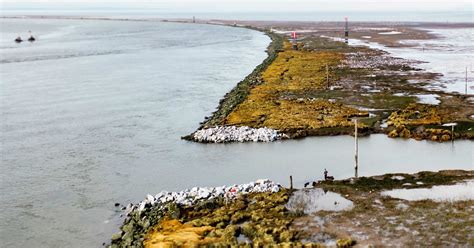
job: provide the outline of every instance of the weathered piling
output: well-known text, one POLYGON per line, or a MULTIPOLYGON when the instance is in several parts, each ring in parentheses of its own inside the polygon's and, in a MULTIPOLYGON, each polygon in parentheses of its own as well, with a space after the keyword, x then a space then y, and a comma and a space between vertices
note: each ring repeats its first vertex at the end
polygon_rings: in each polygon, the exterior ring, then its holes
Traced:
POLYGON ((355 177, 358 178, 358 130, 357 119, 355 119, 355 134, 354 132, 355 140, 355 177))

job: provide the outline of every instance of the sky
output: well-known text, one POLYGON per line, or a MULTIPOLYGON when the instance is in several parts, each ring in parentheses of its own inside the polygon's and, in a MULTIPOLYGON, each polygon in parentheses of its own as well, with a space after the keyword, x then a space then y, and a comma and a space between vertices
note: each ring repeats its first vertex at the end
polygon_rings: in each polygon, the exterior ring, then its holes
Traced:
POLYGON ((203 11, 207 12, 222 11, 258 11, 262 12, 279 11, 283 12, 294 11, 364 11, 368 12, 373 11, 385 11, 389 12, 402 11, 416 12, 417 11, 429 12, 442 11, 474 11, 473 5, 473 0, 401 0, 397 1, 383 0, 137 0, 27 0, 0 0, 1 8, 5 10, 12 9, 27 9, 31 8, 48 9, 48 8, 55 9, 102 9, 106 8, 111 9, 153 9, 165 11, 203 11))

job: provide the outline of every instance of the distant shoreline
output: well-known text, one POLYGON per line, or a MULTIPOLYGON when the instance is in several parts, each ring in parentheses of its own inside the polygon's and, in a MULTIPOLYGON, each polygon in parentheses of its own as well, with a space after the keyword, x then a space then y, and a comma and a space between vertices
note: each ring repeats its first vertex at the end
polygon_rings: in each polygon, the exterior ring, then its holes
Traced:
MULTIPOLYGON (((193 23, 192 18, 176 18, 150 17, 142 18, 138 16, 136 18, 132 17, 111 17, 88 15, 50 15, 28 14, 20 15, 17 14, 13 15, 1 15, 0 18, 5 19, 59 19, 82 20, 99 20, 122 21, 159 21, 168 22, 189 23, 193 23)), ((343 23, 343 21, 302 21, 294 20, 296 21, 288 20, 281 21, 273 20, 250 20, 228 19, 196 19, 196 24, 211 24, 230 25, 235 22, 246 25, 252 23, 272 23, 277 24, 288 23, 300 25, 303 24, 330 23, 343 23)), ((442 28, 440 27, 459 28, 474 28, 474 23, 465 21, 459 22, 451 22, 447 23, 441 21, 437 22, 431 21, 351 21, 351 23, 380 24, 411 25, 418 25, 442 28)))
POLYGON ((358 10, 354 10, 344 11, 344 6, 339 6, 335 10, 309 9, 296 10, 286 9, 273 10, 271 5, 266 8, 252 8, 252 10, 247 10, 220 11, 214 8, 196 9, 194 8, 186 10, 180 9, 138 8, 134 5, 126 8, 116 8, 107 6, 96 8, 74 6, 52 6, 46 3, 37 6, 21 7, 6 3, 3 7, 2 15, 38 15, 61 16, 65 15, 84 16, 148 16, 152 17, 157 16, 167 19, 191 19, 193 15, 200 19, 207 20, 270 21, 301 21, 308 22, 313 21, 317 22, 330 21, 343 21, 346 15, 351 21, 368 22, 383 22, 387 21, 394 22, 431 22, 446 23, 444 22, 456 23, 463 22, 472 23, 472 14, 469 8, 453 10, 430 10, 429 6, 421 8, 411 8, 412 4, 407 4, 407 7, 397 11, 393 9, 364 11, 358 10))

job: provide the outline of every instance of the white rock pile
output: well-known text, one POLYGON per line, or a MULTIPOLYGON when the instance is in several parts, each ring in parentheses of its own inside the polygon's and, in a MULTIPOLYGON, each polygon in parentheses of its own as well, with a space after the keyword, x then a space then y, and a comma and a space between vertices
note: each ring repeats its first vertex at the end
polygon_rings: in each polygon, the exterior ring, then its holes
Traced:
POLYGON ((237 127, 235 126, 217 126, 213 128, 202 129, 197 131, 193 134, 194 140, 198 142, 220 143, 231 142, 270 142, 278 140, 286 136, 277 132, 279 131, 272 129, 263 127, 257 129, 246 126, 237 127))
POLYGON ((159 205, 163 206, 168 203, 175 202, 177 205, 190 207, 201 201, 210 200, 221 197, 225 200, 229 201, 237 197, 238 195, 243 194, 263 192, 279 192, 282 186, 267 179, 259 179, 257 181, 245 184, 228 186, 223 186, 211 188, 207 187, 195 187, 178 192, 171 192, 163 191, 154 196, 148 195, 144 200, 137 204, 129 204, 125 209, 128 214, 135 211, 141 212, 146 209, 159 205))

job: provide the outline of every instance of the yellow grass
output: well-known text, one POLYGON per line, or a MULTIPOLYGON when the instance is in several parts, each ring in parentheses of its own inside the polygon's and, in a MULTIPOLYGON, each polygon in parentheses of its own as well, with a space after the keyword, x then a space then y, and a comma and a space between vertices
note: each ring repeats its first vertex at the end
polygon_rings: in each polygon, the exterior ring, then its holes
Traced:
POLYGON ((198 245, 204 245, 212 243, 219 241, 219 238, 210 238, 208 237, 204 238, 205 234, 215 229, 210 226, 195 227, 191 224, 183 224, 177 220, 173 219, 174 220, 167 220, 163 221, 156 227, 149 232, 145 238, 143 243, 146 248, 156 248, 179 247, 194 247, 198 245))
POLYGON ((405 109, 393 112, 389 117, 387 124, 395 126, 406 125, 421 125, 440 124, 442 123, 442 119, 436 106, 423 104, 409 104, 405 109))
MULTIPOLYGON (((287 42, 285 51, 281 52, 275 60, 262 75, 263 83, 251 90, 248 98, 229 114, 225 121, 226 125, 244 125, 254 127, 267 127, 279 130, 288 129, 314 129, 326 127, 342 127, 352 125, 348 118, 352 116, 367 114, 350 107, 320 99, 315 100, 303 99, 296 100, 286 98, 285 95, 290 95, 294 93, 303 93, 309 90, 322 90, 327 87, 326 78, 326 66, 332 68, 339 64, 343 58, 343 54, 332 52, 314 52, 290 50, 287 42)), ((331 81, 335 76, 331 75, 331 81)))

